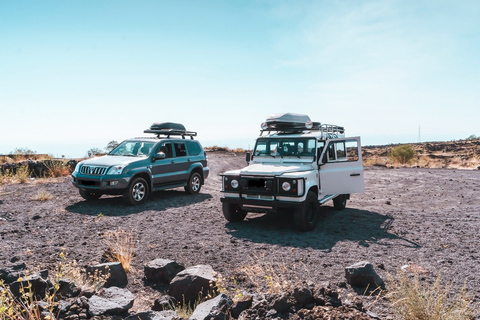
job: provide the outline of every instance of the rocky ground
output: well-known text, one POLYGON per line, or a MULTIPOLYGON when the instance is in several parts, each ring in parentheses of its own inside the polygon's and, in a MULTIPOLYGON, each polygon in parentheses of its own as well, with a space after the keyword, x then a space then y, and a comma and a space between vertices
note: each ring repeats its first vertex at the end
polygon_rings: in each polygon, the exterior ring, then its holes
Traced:
POLYGON ((286 282, 308 282, 319 284, 326 281, 339 290, 341 299, 360 301, 365 309, 375 313, 382 319, 396 319, 390 304, 383 299, 354 290, 345 282, 345 267, 360 261, 370 261, 384 279, 397 274, 403 265, 420 271, 426 282, 433 282, 439 274, 445 283, 452 283, 452 292, 458 292, 464 283, 475 302, 480 302, 480 274, 478 268, 480 257, 478 246, 480 235, 480 170, 365 167, 365 194, 353 194, 344 211, 335 211, 330 202, 322 207, 322 220, 315 231, 304 233, 294 230, 291 216, 249 214, 245 222, 237 224, 227 223, 221 211, 219 174, 228 169, 245 166, 243 154, 213 152, 208 154, 211 174, 199 195, 189 196, 180 189, 154 193, 145 205, 138 207, 126 206, 120 197, 106 196, 97 201, 88 202, 82 199, 68 178, 53 180, 34 180, 27 183, 2 185, 0 191, 0 267, 13 259, 24 261, 30 269, 52 268, 59 262, 59 253, 64 250, 81 265, 98 264, 106 247, 103 239, 107 230, 134 230, 138 237, 127 288, 134 293, 136 299, 132 312, 150 309, 154 300, 164 293, 159 289, 146 286, 143 281, 143 266, 155 258, 173 259, 187 267, 206 263, 223 276, 225 288, 230 292, 253 292, 269 290, 268 284, 249 281, 246 275, 253 266, 267 265, 286 282), (53 199, 45 201, 33 200, 41 190, 53 195, 53 199))

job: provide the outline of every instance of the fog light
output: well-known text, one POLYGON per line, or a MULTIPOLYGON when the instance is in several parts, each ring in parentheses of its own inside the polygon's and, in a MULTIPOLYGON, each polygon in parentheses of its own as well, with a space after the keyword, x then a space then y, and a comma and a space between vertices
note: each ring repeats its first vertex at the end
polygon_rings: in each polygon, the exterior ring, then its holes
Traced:
POLYGON ((118 181, 110 181, 109 185, 112 186, 114 186, 118 184, 118 181))

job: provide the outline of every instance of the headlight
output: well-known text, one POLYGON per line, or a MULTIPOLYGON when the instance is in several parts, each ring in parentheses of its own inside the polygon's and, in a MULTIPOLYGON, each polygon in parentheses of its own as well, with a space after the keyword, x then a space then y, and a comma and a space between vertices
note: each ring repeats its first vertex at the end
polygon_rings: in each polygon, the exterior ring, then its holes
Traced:
POLYGON ((77 163, 75 168, 73 172, 74 173, 78 173, 80 169, 81 163, 79 163, 81 162, 77 163))
POLYGON ((238 188, 239 184, 238 180, 234 179, 232 179, 230 183, 233 189, 234 187, 234 189, 238 188))
POLYGON ((288 182, 283 182, 282 185, 282 189, 287 192, 291 190, 291 184, 288 182))
POLYGON ((122 174, 123 170, 126 167, 124 166, 114 166, 112 167, 108 170, 107 175, 117 175, 122 174))

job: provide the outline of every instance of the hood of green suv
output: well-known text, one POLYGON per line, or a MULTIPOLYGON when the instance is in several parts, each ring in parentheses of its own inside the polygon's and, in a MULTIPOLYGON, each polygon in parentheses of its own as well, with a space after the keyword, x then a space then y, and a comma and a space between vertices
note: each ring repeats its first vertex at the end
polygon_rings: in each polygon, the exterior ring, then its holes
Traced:
POLYGON ((107 156, 103 156, 90 159, 82 161, 82 165, 102 166, 111 167, 109 166, 123 165, 127 165, 134 162, 147 159, 147 157, 139 157, 123 156, 119 156, 105 155, 107 156))

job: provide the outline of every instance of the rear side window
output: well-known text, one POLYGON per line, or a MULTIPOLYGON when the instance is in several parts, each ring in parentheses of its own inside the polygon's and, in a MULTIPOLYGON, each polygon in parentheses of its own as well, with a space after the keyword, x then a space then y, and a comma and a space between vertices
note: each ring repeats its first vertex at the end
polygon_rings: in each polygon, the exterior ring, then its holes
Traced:
POLYGON ((185 143, 178 143, 177 141, 174 145, 175 153, 176 157, 182 157, 187 155, 186 152, 186 150, 185 143))
POLYGON ((191 141, 187 142, 187 147, 188 153, 190 156, 194 156, 198 155, 202 152, 202 148, 200 147, 199 143, 191 141))

